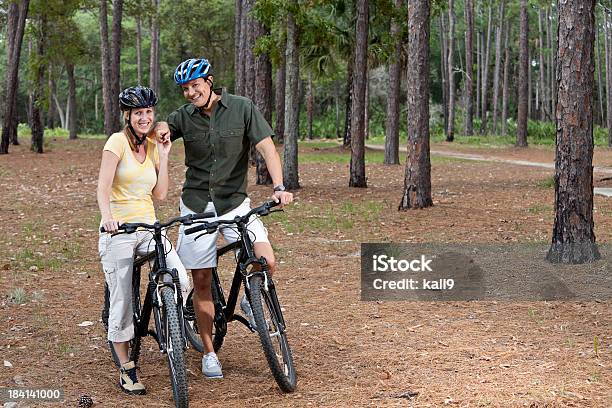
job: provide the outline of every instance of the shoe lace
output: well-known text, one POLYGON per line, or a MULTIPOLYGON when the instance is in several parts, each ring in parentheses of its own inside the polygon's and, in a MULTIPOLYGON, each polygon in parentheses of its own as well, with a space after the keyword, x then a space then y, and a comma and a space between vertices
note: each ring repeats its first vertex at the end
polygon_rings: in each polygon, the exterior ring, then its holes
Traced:
POLYGON ((138 383, 137 373, 136 372, 136 368, 131 368, 133 369, 123 370, 124 373, 126 373, 132 382, 133 384, 138 383))

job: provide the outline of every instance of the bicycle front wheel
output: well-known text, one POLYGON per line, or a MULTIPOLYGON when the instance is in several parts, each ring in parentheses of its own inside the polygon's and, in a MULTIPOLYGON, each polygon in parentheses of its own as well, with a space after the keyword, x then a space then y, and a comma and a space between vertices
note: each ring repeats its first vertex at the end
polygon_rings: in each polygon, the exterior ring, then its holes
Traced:
POLYGON ((188 395, 187 376, 184 355, 184 341, 182 335, 178 311, 174 296, 173 290, 167 286, 161 289, 161 298, 163 304, 161 320, 163 326, 163 331, 169 368, 169 371, 175 404, 176 407, 188 407, 188 395))
POLYGON ((283 392, 292 392, 296 389, 297 378, 291 350, 288 342, 281 310, 272 281, 268 277, 268 288, 264 283, 263 275, 256 274, 249 279, 250 292, 250 301, 257 331, 269 366, 276 381, 283 392))

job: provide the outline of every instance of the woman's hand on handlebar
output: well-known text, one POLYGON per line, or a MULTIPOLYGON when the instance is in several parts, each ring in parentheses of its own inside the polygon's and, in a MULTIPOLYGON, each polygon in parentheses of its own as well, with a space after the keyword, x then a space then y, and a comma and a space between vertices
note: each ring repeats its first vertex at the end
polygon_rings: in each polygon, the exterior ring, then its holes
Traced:
POLYGON ((110 233, 114 233, 118 232, 118 228, 121 223, 122 222, 112 219, 108 219, 110 220, 103 220, 102 222, 102 226, 106 232, 110 233))

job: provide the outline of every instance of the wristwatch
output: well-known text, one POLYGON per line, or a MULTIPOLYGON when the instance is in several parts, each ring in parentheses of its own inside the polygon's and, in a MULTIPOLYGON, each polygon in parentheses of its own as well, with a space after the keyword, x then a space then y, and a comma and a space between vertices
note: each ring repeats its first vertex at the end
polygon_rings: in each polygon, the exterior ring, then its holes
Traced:
POLYGON ((286 191, 285 185, 281 184, 274 187, 274 192, 279 192, 286 191))

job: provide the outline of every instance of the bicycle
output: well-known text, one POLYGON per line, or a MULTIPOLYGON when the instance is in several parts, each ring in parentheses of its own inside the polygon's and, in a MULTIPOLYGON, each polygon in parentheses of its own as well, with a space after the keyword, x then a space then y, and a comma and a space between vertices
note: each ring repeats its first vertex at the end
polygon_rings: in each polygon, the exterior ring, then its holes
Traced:
MULTIPOLYGON (((192 325, 187 323, 183 317, 183 301, 177 269, 167 269, 164 242, 165 238, 162 231, 177 223, 190 225, 201 219, 212 217, 214 213, 203 213, 174 218, 164 224, 157 221, 153 224, 137 223, 126 223, 119 226, 120 232, 112 234, 133 233, 138 229, 151 231, 155 245, 155 250, 146 255, 137 257, 133 262, 132 285, 132 293, 134 328, 134 337, 129 344, 129 359, 137 363, 140 353, 142 337, 150 335, 156 340, 162 353, 167 356, 173 394, 176 407, 188 407, 187 373, 185 366, 184 353, 187 347, 186 334, 195 329, 192 325), (144 300, 141 303, 140 288, 141 268, 147 264, 150 266, 149 279, 144 300), (152 313, 154 318, 155 330, 149 330, 149 324, 152 313)), ((102 321, 107 331, 110 302, 110 293, 105 282, 105 291, 102 321)), ((114 349, 112 341, 108 342, 115 365, 120 366, 120 361, 114 349)), ((106 232, 102 226, 100 232, 106 232)))
MULTIPOLYGON (((297 378, 291 350, 287 338, 286 325, 273 281, 268 272, 268 266, 264 257, 256 258, 253 244, 247 228, 251 215, 264 216, 271 214, 271 209, 280 203, 267 202, 242 216, 237 216, 232 220, 203 221, 200 225, 186 229, 184 233, 188 235, 204 231, 196 239, 205 234, 214 233, 219 228, 236 228, 240 239, 217 250, 218 259, 234 250, 236 265, 228 298, 225 298, 217 267, 212 269, 212 294, 215 312, 213 323, 213 346, 215 351, 220 350, 227 332, 227 323, 235 320, 241 322, 252 332, 257 331, 269 366, 278 385, 285 392, 293 392, 296 388, 297 378), (234 314, 241 286, 244 286, 245 292, 250 303, 255 323, 255 328, 242 316, 234 314)), ((192 303, 193 289, 189 296, 186 308, 185 319, 194 322, 194 331, 188 334, 188 339, 197 350, 203 352, 203 345, 197 331, 192 303)))

